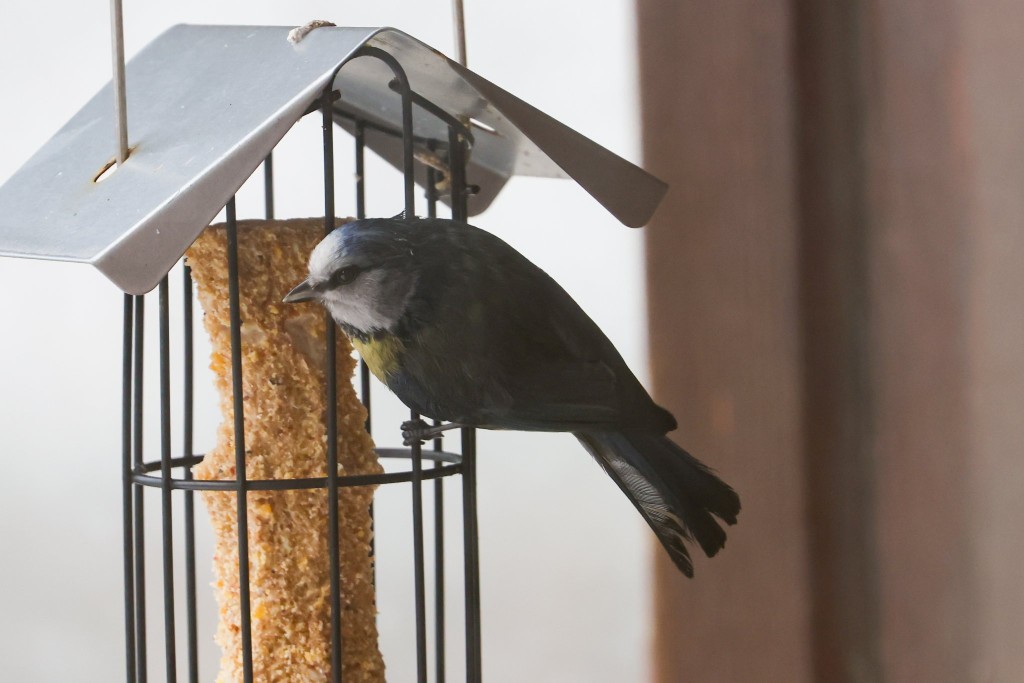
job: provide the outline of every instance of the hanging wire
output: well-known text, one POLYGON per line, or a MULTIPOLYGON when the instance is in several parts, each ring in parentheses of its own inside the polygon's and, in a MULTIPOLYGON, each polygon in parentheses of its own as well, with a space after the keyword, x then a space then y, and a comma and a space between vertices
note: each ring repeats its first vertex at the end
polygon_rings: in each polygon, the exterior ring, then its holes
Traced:
POLYGON ((111 0, 111 42, 113 65, 113 83, 115 99, 116 117, 117 154, 116 159, 118 165, 123 164, 127 159, 129 152, 128 143, 125 64, 123 26, 122 0, 111 0))
POLYGON ((453 0, 453 16, 457 61, 463 66, 467 66, 465 23, 463 0, 453 0))

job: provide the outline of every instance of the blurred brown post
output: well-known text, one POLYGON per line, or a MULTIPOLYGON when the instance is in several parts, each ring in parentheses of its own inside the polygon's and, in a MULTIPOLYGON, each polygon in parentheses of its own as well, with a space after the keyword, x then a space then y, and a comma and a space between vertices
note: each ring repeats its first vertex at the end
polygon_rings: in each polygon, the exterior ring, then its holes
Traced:
POLYGON ((680 418, 676 440, 715 469, 741 493, 744 509, 719 558, 697 564, 695 580, 687 582, 660 553, 655 559, 655 680, 807 683, 811 678, 807 623, 811 609, 801 439, 801 392, 798 284, 799 219, 794 194, 789 10, 783 0, 764 0, 759 3, 638 0, 646 167, 672 186, 647 234, 651 362, 655 396, 680 418))
POLYGON ((720 558, 699 564, 695 582, 682 580, 659 554, 655 572, 655 679, 661 683, 741 682, 900 683, 1020 682, 1024 668, 1024 415, 1024 40, 1024 5, 1012 2, 767 0, 759 3, 637 0, 646 166, 673 186, 647 235, 654 393, 680 417, 679 441, 720 471, 741 493, 745 508, 720 558))

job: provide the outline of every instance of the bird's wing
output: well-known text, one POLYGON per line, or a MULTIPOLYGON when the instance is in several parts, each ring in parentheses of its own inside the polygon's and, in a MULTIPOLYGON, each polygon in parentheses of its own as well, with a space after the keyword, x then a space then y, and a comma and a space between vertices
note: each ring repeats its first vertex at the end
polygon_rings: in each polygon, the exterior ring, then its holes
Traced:
POLYGON ((654 405, 606 336, 565 290, 539 268, 501 241, 499 246, 487 245, 493 267, 482 270, 475 286, 485 303, 476 320, 465 324, 477 327, 474 337, 484 340, 479 355, 483 360, 480 376, 492 379, 507 400, 492 406, 481 405, 481 416, 487 425, 515 429, 558 430, 621 426, 636 419, 632 412, 654 405))
POLYGON ((420 286, 408 306, 403 367, 388 383, 401 398, 427 416, 497 428, 556 431, 586 429, 641 429, 663 433, 675 427, 673 417, 655 405, 608 339, 576 302, 547 274, 499 238, 471 226, 444 221, 429 221, 407 237, 411 252, 418 255, 420 286))
POLYGON ((572 352, 557 335, 539 330, 532 313, 509 311, 506 303, 493 301, 445 310, 442 323, 425 327, 417 332, 404 355, 402 368, 389 379, 389 386, 411 406, 432 417, 494 428, 559 431, 613 424, 617 418, 617 379, 613 370, 597 358, 586 358, 572 352))
POLYGON ((608 367, 599 362, 574 361, 533 363, 510 370, 504 367, 502 387, 509 400, 497 405, 483 406, 480 412, 483 424, 507 429, 552 430, 557 431, 592 428, 614 424, 618 421, 621 412, 617 402, 615 377, 608 367))

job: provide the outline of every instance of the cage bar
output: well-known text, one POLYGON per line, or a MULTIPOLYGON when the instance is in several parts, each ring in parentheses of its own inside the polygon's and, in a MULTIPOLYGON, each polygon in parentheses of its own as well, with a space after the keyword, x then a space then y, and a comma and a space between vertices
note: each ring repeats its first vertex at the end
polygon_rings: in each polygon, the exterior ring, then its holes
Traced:
MULTIPOLYGON (((342 654, 339 533, 338 504, 337 400, 336 353, 336 327, 329 313, 325 310, 326 355, 325 359, 326 401, 327 460, 326 467, 329 531, 328 536, 330 563, 329 576, 331 603, 332 683, 340 683, 342 679, 342 654)), ((324 233, 329 235, 335 226, 334 146, 331 111, 333 90, 329 87, 322 96, 323 160, 324 233)))
POLYGON ((131 477, 132 469, 132 391, 133 297, 128 294, 123 294, 123 355, 122 378, 122 495, 123 529, 123 575, 126 653, 126 682, 134 683, 136 679, 136 662, 135 587, 133 548, 133 507, 132 502, 133 490, 131 477))
MULTIPOLYGON (((145 539, 144 488, 140 485, 136 485, 134 494, 135 502, 133 525, 134 536, 135 604, 136 648, 137 683, 147 683, 146 608, 145 539)), ((143 466, 143 404, 145 301, 142 295, 133 296, 135 305, 134 322, 133 417, 133 465, 137 469, 143 466)))
POLYGON ((176 683, 177 679, 175 612, 174 594, 173 531, 171 488, 167 485, 171 477, 170 363, 169 302, 169 288, 168 277, 164 276, 159 285, 159 360, 161 471, 161 508, 164 612, 165 669, 167 683, 176 683))
MULTIPOLYGON (((444 600, 445 596, 444 543, 443 481, 435 479, 434 494, 434 557, 435 635, 435 683, 444 683, 446 658, 445 647, 445 617, 444 600)), ((431 166, 426 169, 426 183, 427 217, 434 218, 437 214, 437 170, 431 166)), ((439 453, 442 449, 442 440, 439 436, 433 440, 433 451, 439 453)), ((427 145, 428 152, 433 153, 437 145, 429 141, 427 145)), ((439 427, 441 422, 435 419, 432 424, 439 427)), ((439 465, 435 461, 434 468, 439 465)))
POLYGON ((238 262, 237 227, 235 199, 231 197, 226 208, 227 255, 229 274, 230 323, 234 431, 236 479, 239 572, 240 614, 243 656, 243 683, 253 683, 253 664, 249 570, 248 528, 243 395, 238 262))
MULTIPOLYGON (((188 489, 184 493, 184 542, 185 546, 186 614, 188 671, 188 683, 198 683, 198 642, 195 531, 194 492, 188 489)), ((182 270, 183 296, 182 300, 183 320, 182 332, 183 338, 183 415, 182 450, 187 458, 193 455, 194 391, 193 298, 193 284, 190 266, 184 265, 182 270)), ((191 468, 185 467, 183 471, 184 480, 189 481, 193 477, 191 468)))
MULTIPOLYGON (((422 444, 415 440, 411 446, 412 474, 413 562, 415 606, 417 679, 418 683, 427 683, 426 606, 424 560, 424 535, 422 489, 423 474, 422 467, 422 444)), ((359 54, 373 57, 387 64, 395 75, 396 89, 401 96, 402 120, 404 211, 405 217, 415 216, 415 176, 414 157, 413 96, 407 75, 398 61, 390 54, 377 48, 363 47, 359 54)), ((417 421, 421 416, 414 410, 410 410, 410 421, 417 421)))
POLYGON ((275 213, 273 180, 274 176, 273 165, 273 154, 271 151, 265 158, 263 164, 264 194, 264 214, 266 219, 273 219, 275 213))

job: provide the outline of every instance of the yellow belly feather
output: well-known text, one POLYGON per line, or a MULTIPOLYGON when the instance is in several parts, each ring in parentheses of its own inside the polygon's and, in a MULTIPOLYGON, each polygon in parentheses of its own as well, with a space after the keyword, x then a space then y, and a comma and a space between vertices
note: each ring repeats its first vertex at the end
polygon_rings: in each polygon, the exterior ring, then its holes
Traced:
POLYGON ((400 357, 404 350, 404 343, 395 336, 386 336, 366 342, 353 339, 353 345, 367 364, 371 372, 382 382, 387 383, 387 377, 397 369, 400 357))

